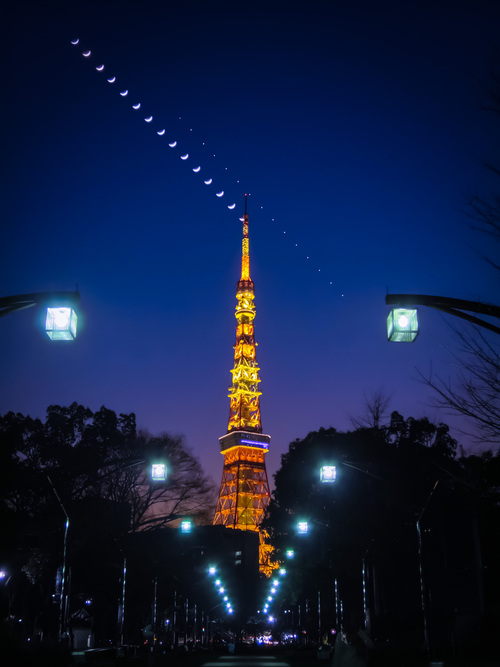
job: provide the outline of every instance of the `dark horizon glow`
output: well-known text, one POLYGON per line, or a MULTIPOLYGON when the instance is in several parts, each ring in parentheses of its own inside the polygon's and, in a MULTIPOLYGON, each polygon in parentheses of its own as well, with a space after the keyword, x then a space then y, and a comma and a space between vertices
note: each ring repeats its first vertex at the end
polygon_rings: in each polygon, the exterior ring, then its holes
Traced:
POLYGON ((412 345, 390 345, 386 339, 385 292, 435 294, 499 304, 498 276, 484 260, 489 241, 470 228, 465 205, 470 193, 489 194, 497 185, 483 162, 498 164, 499 125, 478 103, 478 88, 487 83, 493 60, 499 54, 500 12, 496 2, 425 3, 358 0, 332 3, 136 2, 17 3, 9 25, 3 192, 4 250, 0 274, 0 296, 77 288, 81 295, 77 341, 55 345, 44 335, 41 314, 26 311, 1 319, 2 367, 0 414, 12 411, 43 418, 48 405, 77 403, 136 415, 138 427, 153 433, 180 434, 218 485, 223 471, 218 438, 226 433, 235 325, 236 288, 241 257, 241 218, 248 197, 251 275, 255 285, 257 360, 260 367, 262 427, 272 438, 266 459, 270 483, 290 442, 324 426, 349 431, 366 398, 379 390, 391 396, 389 411, 451 424, 453 436, 471 452, 474 441, 460 433, 462 422, 431 406, 432 396, 419 379, 419 372, 448 378, 455 375, 453 326, 465 326, 434 310, 418 309, 420 335, 412 345))

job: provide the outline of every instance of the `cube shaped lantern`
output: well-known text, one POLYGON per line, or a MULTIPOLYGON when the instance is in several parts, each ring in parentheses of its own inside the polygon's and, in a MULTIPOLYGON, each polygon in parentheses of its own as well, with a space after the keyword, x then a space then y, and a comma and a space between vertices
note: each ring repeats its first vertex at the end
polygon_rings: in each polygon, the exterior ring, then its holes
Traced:
POLYGON ((297 533, 300 534, 307 534, 308 532, 308 522, 306 521, 299 521, 297 524, 297 533))
POLYGON ((73 340, 76 338, 77 324, 77 316, 75 311, 70 307, 48 307, 47 309, 45 330, 50 339, 55 341, 64 340, 73 340))
POLYGON ((167 471, 165 463, 154 463, 151 467, 151 477, 153 481, 165 481, 167 477, 167 471))
POLYGON ((188 520, 182 520, 180 524, 180 529, 181 533, 186 533, 188 534, 192 532, 192 528, 193 526, 192 521, 188 520))
POLYGON ((331 465, 321 466, 320 473, 320 482, 325 484, 334 483, 336 480, 336 467, 331 465))
POLYGON ((387 319, 387 331, 388 341, 393 342, 413 342, 417 336, 419 331, 418 326, 417 309, 395 308, 391 310, 387 319))

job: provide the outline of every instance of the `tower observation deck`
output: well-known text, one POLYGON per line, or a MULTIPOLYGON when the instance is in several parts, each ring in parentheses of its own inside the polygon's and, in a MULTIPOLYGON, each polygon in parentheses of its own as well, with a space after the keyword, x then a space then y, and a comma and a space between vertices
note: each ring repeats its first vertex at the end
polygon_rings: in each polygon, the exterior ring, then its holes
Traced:
POLYGON ((254 284, 250 277, 249 252, 249 226, 245 196, 245 210, 243 222, 241 277, 237 284, 236 298, 237 302, 235 314, 237 322, 234 350, 234 365, 232 371, 232 385, 229 389, 230 408, 227 433, 219 438, 220 450, 224 457, 224 466, 218 501, 213 523, 236 529, 258 531, 260 535, 259 563, 261 572, 269 576, 275 566, 271 562, 272 548, 265 541, 266 536, 260 527, 265 511, 270 499, 270 494, 265 463, 265 455, 269 450, 270 436, 262 433, 260 408, 259 369, 256 359, 256 346, 253 321, 255 317, 254 284))

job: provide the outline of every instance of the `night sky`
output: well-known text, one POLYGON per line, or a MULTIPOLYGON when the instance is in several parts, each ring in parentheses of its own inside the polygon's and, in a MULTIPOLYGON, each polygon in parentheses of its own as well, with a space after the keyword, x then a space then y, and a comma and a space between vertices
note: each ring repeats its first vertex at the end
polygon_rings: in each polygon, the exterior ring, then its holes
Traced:
POLYGON ((302 2, 137 2, 125 1, 29 3, 18 0, 5 21, 3 41, 8 47, 3 83, 2 261, 0 271, 0 297, 34 291, 79 289, 82 298, 79 335, 75 344, 54 344, 41 332, 35 311, 18 312, 1 320, 1 415, 11 410, 43 418, 48 405, 77 402, 96 410, 103 405, 117 412, 136 412, 138 426, 152 433, 181 434, 218 485, 223 471, 218 439, 227 429, 235 324, 235 292, 241 264, 241 221, 245 193, 249 193, 251 276, 255 283, 257 358, 260 366, 262 429, 272 437, 267 462, 270 481, 291 441, 321 427, 352 428, 351 417, 362 413, 365 397, 380 390, 391 397, 390 410, 452 424, 454 436, 471 448, 452 417, 430 406, 432 394, 418 379, 418 370, 453 377, 451 317, 421 308, 421 334, 413 345, 387 343, 385 293, 425 293, 498 303, 498 278, 481 257, 488 247, 464 213, 470 193, 488 194, 495 184, 481 161, 498 159, 499 124, 479 107, 477 92, 499 54, 500 14, 499 2, 382 1, 302 2))

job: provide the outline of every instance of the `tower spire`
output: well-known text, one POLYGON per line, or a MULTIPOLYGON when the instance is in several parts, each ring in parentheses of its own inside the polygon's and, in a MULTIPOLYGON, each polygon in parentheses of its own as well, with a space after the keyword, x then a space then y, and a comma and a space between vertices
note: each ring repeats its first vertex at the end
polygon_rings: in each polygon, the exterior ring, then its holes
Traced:
POLYGON ((260 527, 270 496, 265 463, 265 455, 269 449, 270 436, 262 433, 260 406, 259 369, 256 359, 256 344, 254 336, 255 307, 254 302, 254 284, 250 277, 249 234, 249 224, 247 210, 247 195, 245 195, 245 208, 243 222, 241 277, 237 284, 236 296, 237 302, 235 314, 237 323, 232 374, 232 385, 229 389, 230 408, 227 433, 219 439, 221 452, 224 457, 224 468, 217 506, 213 523, 236 529, 258 531, 260 535, 260 570, 269 575, 274 567, 270 562, 271 547, 265 543, 265 535, 260 527))

